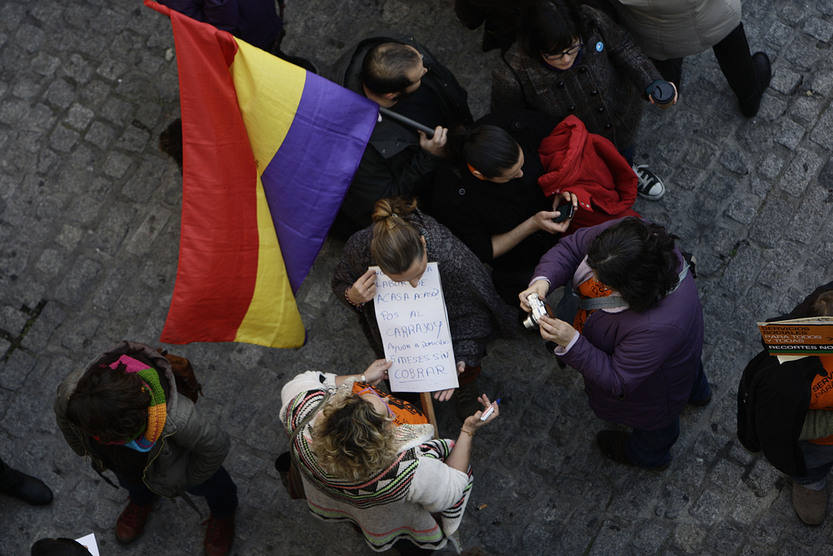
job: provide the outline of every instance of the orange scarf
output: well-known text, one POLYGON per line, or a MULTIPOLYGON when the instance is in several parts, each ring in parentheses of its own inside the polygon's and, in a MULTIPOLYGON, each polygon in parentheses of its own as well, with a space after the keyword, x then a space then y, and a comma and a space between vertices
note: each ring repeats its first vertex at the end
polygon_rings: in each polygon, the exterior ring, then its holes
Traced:
MULTIPOLYGON (((578 295, 583 299, 590 298, 608 297, 614 292, 592 275, 578 286, 577 291, 578 295)), ((578 332, 582 332, 583 327, 589 317, 594 311, 579 308, 576 314, 573 325, 578 332)))
POLYGON ((357 394, 363 390, 372 389, 374 393, 385 401, 393 413, 394 423, 397 426, 405 424, 427 424, 428 420, 421 410, 409 402, 396 398, 389 394, 384 393, 373 387, 365 383, 355 381, 352 388, 352 392, 357 394))

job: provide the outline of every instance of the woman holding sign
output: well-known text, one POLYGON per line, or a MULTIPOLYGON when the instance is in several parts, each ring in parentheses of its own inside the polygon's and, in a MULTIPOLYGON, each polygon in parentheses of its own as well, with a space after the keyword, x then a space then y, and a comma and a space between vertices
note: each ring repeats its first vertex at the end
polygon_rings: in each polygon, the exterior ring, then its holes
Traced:
POLYGON ((282 388, 280 418, 292 440, 292 460, 300 472, 310 510, 323 519, 349 521, 358 526, 372 550, 385 551, 396 545, 403 552, 412 543, 423 549, 436 550, 442 548, 460 525, 472 486, 469 462, 473 437, 477 430, 494 420, 499 414, 498 404, 480 396, 481 409, 465 419, 457 440, 432 440, 434 430, 418 409, 408 403, 385 395, 373 387, 385 378, 390 362, 376 360, 361 374, 342 376, 311 371, 300 374, 282 388), (491 415, 481 420, 486 408, 491 408, 491 415))
MULTIPOLYGON (((389 278, 397 282, 407 282, 416 288, 430 261, 438 264, 461 391, 457 397, 457 415, 462 419, 476 408, 476 379, 480 372, 480 362, 486 351, 487 342, 497 331, 513 331, 511 309, 502 301, 495 290, 486 268, 469 249, 446 228, 431 217, 416 209, 416 203, 397 199, 382 199, 374 206, 373 225, 354 234, 347 242, 332 281, 332 287, 336 296, 360 314, 361 324, 371 346, 381 359, 385 354, 374 307, 374 299, 377 293, 375 270, 368 268, 377 264, 389 278)), ((453 390, 442 390, 433 395, 438 401, 446 401, 452 397, 453 390)))

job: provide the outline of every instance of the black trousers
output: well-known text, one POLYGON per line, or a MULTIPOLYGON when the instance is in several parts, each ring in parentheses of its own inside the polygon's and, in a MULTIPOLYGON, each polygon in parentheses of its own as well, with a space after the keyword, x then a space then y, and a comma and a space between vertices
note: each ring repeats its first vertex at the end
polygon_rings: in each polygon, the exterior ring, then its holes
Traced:
MULTIPOLYGON (((712 47, 722 72, 731 88, 740 102, 759 96, 762 92, 760 84, 755 73, 750 50, 742 22, 725 37, 712 47)), ((682 68, 683 57, 664 60, 652 60, 658 70, 665 80, 673 82, 681 90, 682 68)))

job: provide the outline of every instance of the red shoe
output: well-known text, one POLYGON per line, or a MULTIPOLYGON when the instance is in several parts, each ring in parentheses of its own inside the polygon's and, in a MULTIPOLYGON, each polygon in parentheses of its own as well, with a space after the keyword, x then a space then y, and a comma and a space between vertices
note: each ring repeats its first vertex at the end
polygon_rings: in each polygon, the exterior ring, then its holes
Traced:
POLYGON ((152 504, 143 506, 133 503, 132 499, 127 506, 118 517, 116 525, 116 537, 118 542, 122 544, 129 544, 136 540, 142 533, 149 515, 153 508, 152 504))
POLYGON ((235 526, 234 515, 223 518, 219 518, 212 516, 206 521, 207 526, 204 543, 204 551, 206 556, 224 556, 229 555, 234 536, 235 526))

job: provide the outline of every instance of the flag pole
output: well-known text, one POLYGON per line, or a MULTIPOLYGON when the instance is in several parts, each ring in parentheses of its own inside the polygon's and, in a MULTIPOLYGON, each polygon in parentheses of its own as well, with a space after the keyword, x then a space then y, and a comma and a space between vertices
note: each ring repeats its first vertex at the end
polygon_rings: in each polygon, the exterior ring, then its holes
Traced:
POLYGON ((434 129, 431 128, 402 115, 380 106, 379 110, 382 115, 396 121, 424 132, 429 139, 433 138, 434 133, 434 129))
POLYGON ((428 419, 429 423, 433 425, 434 429, 434 438, 438 440, 439 436, 438 426, 432 400, 431 393, 429 392, 421 392, 419 395, 423 411, 428 419))

